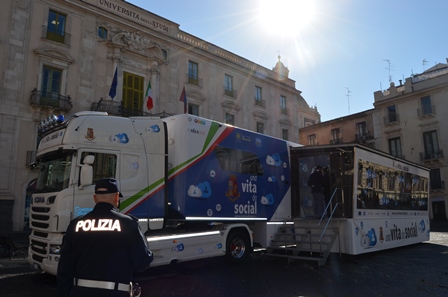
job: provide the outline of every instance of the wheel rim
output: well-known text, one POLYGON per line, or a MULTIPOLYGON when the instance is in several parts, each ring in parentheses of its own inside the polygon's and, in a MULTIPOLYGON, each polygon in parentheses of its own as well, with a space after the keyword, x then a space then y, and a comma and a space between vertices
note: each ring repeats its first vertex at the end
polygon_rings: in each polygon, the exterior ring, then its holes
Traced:
POLYGON ((230 249, 232 257, 238 259, 243 257, 245 253, 246 249, 245 243, 243 239, 239 238, 234 238, 236 239, 233 239, 230 245, 230 249))

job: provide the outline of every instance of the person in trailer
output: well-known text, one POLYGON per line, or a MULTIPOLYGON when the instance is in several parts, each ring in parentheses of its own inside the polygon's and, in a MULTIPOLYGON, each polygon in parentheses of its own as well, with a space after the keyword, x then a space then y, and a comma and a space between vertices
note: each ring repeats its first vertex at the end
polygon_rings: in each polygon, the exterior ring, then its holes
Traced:
POLYGON ((315 170, 310 176, 308 180, 308 185, 311 189, 311 191, 313 198, 313 202, 314 218, 319 220, 323 216, 325 208, 325 201, 323 192, 324 182, 322 172, 322 168, 319 164, 315 169, 315 170))
POLYGON ((112 178, 104 178, 96 182, 94 200, 96 204, 93 210, 86 215, 76 218, 70 222, 63 240, 60 260, 58 265, 57 278, 58 295, 62 297, 71 296, 93 296, 97 297, 106 296, 119 297, 140 295, 138 284, 132 285, 133 274, 147 269, 154 258, 152 252, 148 249, 147 242, 139 227, 137 218, 123 214, 118 211, 120 192, 117 181, 112 178))

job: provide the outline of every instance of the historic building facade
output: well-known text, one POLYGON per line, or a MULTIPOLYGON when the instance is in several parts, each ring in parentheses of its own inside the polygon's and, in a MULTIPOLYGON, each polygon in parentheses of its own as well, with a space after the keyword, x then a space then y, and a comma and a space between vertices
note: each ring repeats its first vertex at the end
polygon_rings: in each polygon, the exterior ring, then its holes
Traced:
POLYGON ((271 69, 266 68, 179 29, 178 24, 124 1, 116 0, 7 0, 2 2, 0 16, 0 55, 0 224, 2 231, 23 230, 27 224, 27 213, 33 182, 38 174, 28 167, 35 157, 38 140, 38 127, 40 122, 51 115, 66 115, 85 110, 106 111, 110 114, 121 116, 165 116, 185 112, 238 126, 295 142, 299 142, 299 129, 310 122, 317 123, 321 120, 317 108, 309 106, 289 76, 289 72, 279 57, 275 66, 271 69), (147 104, 148 97, 152 98, 151 104, 147 104))
POLYGON ((399 87, 392 83, 387 91, 378 91, 374 93, 374 108, 378 111, 375 126, 378 148, 389 153, 423 165, 430 169, 430 217, 435 220, 446 220, 448 211, 447 191, 445 187, 445 180, 448 175, 448 167, 444 152, 448 151, 448 136, 447 125, 444 118, 448 113, 448 64, 440 63, 420 74, 405 79, 404 85, 401 80, 399 87))
POLYGON ((322 145, 359 142, 372 147, 375 147, 374 126, 374 116, 375 110, 372 109, 347 116, 330 120, 312 125, 308 125, 304 128, 300 128, 299 137, 299 143, 305 145, 322 145))

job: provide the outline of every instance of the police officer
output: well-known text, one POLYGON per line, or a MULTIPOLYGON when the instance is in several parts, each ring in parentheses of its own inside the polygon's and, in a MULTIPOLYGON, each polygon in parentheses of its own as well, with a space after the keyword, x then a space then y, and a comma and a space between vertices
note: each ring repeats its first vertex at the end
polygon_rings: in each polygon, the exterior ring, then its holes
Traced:
POLYGON ((60 260, 58 265, 57 282, 59 296, 93 296, 97 297, 106 296, 129 296, 132 291, 132 283, 133 273, 142 271, 149 267, 153 257, 152 252, 148 249, 146 241, 135 218, 118 212, 119 199, 121 195, 116 180, 112 178, 99 179, 95 187, 94 200, 96 204, 93 210, 89 213, 71 221, 63 240, 60 260))

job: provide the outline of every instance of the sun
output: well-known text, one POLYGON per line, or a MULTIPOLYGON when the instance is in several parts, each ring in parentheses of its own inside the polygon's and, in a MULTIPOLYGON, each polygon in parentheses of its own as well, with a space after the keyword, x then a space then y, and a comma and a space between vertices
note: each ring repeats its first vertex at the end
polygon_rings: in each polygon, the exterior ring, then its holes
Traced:
POLYGON ((316 13, 315 0, 259 0, 258 12, 257 13, 261 26, 265 32, 271 35, 278 35, 283 37, 288 36, 294 36, 302 32, 311 26, 315 18, 316 13))

